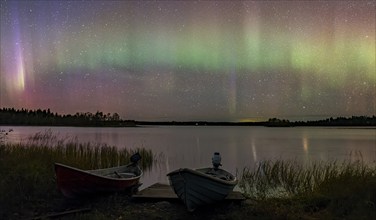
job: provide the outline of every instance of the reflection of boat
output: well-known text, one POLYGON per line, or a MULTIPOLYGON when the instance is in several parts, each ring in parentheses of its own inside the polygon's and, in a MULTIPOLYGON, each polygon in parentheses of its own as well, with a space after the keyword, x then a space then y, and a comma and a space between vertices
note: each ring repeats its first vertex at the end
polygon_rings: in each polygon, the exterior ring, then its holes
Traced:
POLYGON ((219 153, 215 153, 213 159, 213 163, 214 167, 212 168, 193 169, 185 168, 178 169, 167 174, 170 180, 170 184, 172 185, 174 190, 177 195, 184 203, 189 211, 194 211, 198 206, 213 203, 225 199, 227 195, 231 192, 237 183, 237 178, 230 173, 222 169, 219 169, 220 163, 220 157, 219 153), (219 162, 217 163, 214 158, 219 155, 219 162))
POLYGON ((116 167, 93 170, 83 170, 58 163, 55 163, 55 171, 57 179, 57 186, 64 196, 69 197, 74 197, 78 195, 97 193, 116 192, 130 190, 138 187, 140 178, 143 173, 136 162, 142 157, 137 153, 131 157, 132 164, 116 167))

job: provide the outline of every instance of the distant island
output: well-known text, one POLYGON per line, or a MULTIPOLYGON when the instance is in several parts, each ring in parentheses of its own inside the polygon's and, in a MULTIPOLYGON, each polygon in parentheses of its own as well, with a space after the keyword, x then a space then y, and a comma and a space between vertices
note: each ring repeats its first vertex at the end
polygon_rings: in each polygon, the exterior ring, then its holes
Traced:
POLYGON ((323 120, 309 121, 297 121, 291 122, 285 119, 271 118, 267 121, 255 122, 219 122, 197 121, 167 121, 163 122, 153 121, 145 121, 125 120, 121 119, 118 113, 112 113, 114 114, 100 112, 90 113, 91 112, 62 115, 50 112, 50 109, 44 110, 39 109, 35 110, 7 108, 2 108, 0 111, 0 125, 29 126, 66 126, 89 127, 130 127, 150 125, 169 126, 256 126, 279 127, 312 126, 376 126, 376 116, 360 116, 329 118, 323 120))

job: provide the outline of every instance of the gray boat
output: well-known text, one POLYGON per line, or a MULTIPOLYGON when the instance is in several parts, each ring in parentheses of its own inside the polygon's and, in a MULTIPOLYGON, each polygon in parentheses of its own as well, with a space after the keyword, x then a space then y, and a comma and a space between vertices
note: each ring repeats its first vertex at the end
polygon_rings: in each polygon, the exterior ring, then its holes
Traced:
POLYGON ((178 169, 167 174, 167 175, 174 190, 177 195, 184 203, 189 211, 194 211, 198 206, 210 204, 214 203, 218 201, 224 200, 237 184, 237 178, 233 175, 225 170, 219 168, 221 159, 220 154, 216 152, 212 158, 213 166, 214 167, 197 169, 184 168, 178 169))

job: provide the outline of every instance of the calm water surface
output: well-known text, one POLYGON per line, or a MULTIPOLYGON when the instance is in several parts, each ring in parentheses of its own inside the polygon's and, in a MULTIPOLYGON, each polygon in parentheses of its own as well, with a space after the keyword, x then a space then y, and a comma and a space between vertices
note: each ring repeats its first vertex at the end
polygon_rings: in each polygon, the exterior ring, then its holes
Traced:
POLYGON ((7 130, 11 128, 15 130, 9 134, 7 141, 18 142, 26 139, 37 132, 43 132, 49 129, 60 137, 77 137, 78 142, 104 143, 122 148, 142 148, 150 149, 159 157, 158 161, 151 170, 145 173, 143 177, 143 188, 156 182, 169 183, 165 174, 180 167, 190 167, 194 168, 211 166, 211 157, 214 151, 221 152, 223 168, 235 174, 237 170, 242 170, 245 166, 252 167, 259 161, 270 159, 294 159, 305 163, 318 160, 353 160, 362 159, 368 163, 374 163, 376 159, 376 128, 350 128, 306 127, 280 128, 254 127, 170 126, 158 126, 123 128, 93 128, 71 127, 4 127, 0 128, 7 130))

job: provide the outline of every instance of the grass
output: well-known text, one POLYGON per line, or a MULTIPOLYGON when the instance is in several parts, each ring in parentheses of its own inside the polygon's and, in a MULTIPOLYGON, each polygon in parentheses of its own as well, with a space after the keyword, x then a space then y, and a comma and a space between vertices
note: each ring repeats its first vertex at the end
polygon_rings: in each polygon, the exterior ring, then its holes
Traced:
POLYGON ((260 163, 253 169, 244 169, 241 175, 239 186, 246 194, 250 198, 257 201, 259 208, 269 213, 278 213, 278 215, 290 218, 307 215, 318 215, 325 218, 362 218, 367 219, 376 217, 376 169, 375 164, 366 164, 361 160, 356 161, 330 162, 315 162, 308 165, 304 165, 295 161, 288 161, 279 160, 275 161, 267 161, 260 163))
POLYGON ((20 210, 30 210, 38 212, 39 208, 48 208, 50 202, 62 197, 56 188, 54 165, 55 161, 83 169, 94 169, 103 168, 121 165, 129 163, 130 156, 136 152, 140 153, 142 157, 139 165, 145 170, 150 169, 154 160, 152 152, 143 148, 134 150, 124 149, 119 149, 113 146, 88 143, 79 143, 77 139, 71 138, 60 139, 50 131, 46 131, 32 136, 25 142, 17 144, 8 144, 4 141, 0 145, 0 219, 9 218, 11 213, 16 213, 20 210))

